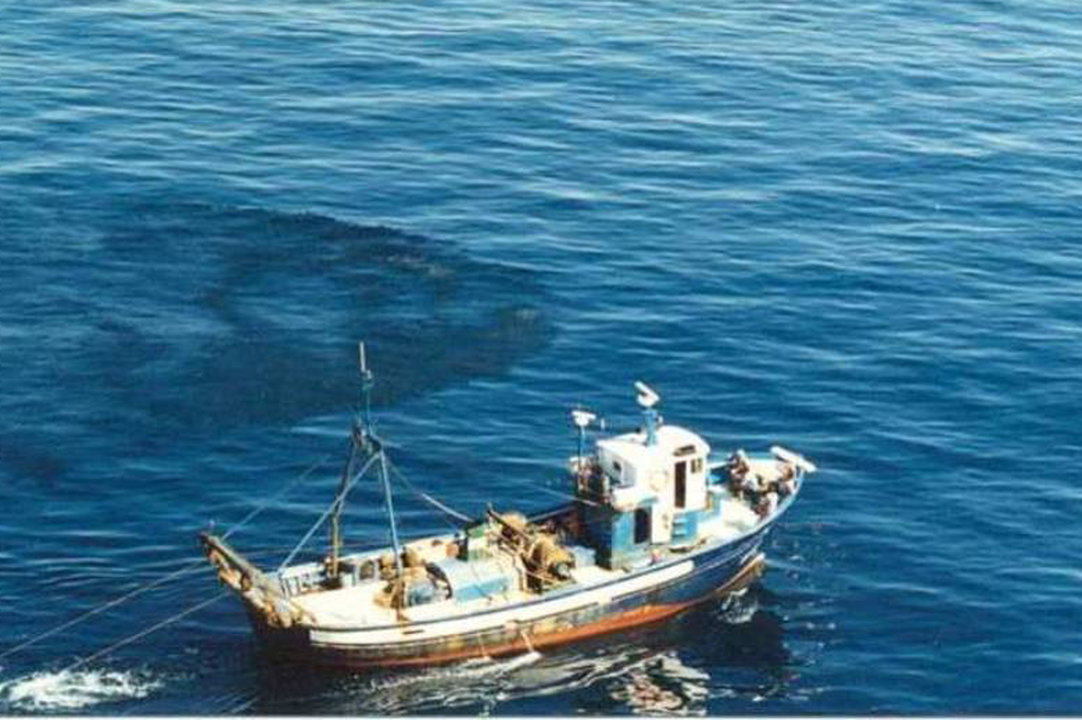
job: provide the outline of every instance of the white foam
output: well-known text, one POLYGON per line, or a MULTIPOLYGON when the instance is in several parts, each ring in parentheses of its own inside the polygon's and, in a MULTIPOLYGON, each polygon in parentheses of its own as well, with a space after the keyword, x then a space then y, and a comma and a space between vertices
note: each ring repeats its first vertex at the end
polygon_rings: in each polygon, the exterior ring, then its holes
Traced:
POLYGON ((491 714, 495 702, 505 699, 504 686, 527 666, 536 664, 545 657, 540 653, 532 651, 509 658, 476 657, 450 665, 426 669, 376 680, 370 684, 366 695, 375 706, 367 706, 358 714, 381 714, 392 713, 421 714, 432 709, 469 706, 480 702, 483 707, 478 713, 484 715, 491 714))
POLYGON ((407 685, 423 683, 435 680, 457 680, 480 679, 488 676, 503 674, 524 666, 534 664, 543 657, 538 651, 531 651, 520 655, 498 659, 487 656, 471 658, 458 663, 438 668, 433 668, 380 683, 382 689, 407 685))
POLYGON ((144 698, 160 686, 161 682, 130 672, 89 670, 85 671, 42 671, 10 680, 0 682, 0 708, 5 707, 27 711, 73 711, 104 702, 113 702, 126 699, 144 698))
POLYGON ((542 659, 542 655, 536 651, 531 651, 524 654, 505 660, 498 664, 498 671, 503 672, 508 672, 527 665, 531 665, 542 659))
POLYGON ((718 618, 725 623, 732 625, 744 624, 751 621, 759 610, 759 603, 756 598, 746 596, 746 589, 727 598, 717 614, 718 618))

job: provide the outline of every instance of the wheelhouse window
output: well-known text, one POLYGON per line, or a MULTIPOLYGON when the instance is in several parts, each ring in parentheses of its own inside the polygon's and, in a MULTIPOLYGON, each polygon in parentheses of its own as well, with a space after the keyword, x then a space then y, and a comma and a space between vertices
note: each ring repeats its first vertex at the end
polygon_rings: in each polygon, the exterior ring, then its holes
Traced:
POLYGON ((651 515, 650 508, 636 508, 634 518, 634 540, 635 544, 641 544, 649 541, 651 534, 651 515))
POLYGON ((619 486, 624 485, 624 475, 622 466, 620 462, 616 460, 611 461, 612 468, 610 474, 614 482, 619 486))
POLYGON ((674 506, 678 509, 686 508, 687 500, 687 461, 682 461, 675 464, 674 501, 674 506))

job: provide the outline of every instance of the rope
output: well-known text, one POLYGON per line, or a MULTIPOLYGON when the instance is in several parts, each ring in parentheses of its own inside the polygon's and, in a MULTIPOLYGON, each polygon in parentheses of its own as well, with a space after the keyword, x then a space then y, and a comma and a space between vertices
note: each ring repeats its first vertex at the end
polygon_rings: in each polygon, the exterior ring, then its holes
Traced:
POLYGON ((198 566, 202 566, 206 563, 202 557, 177 570, 152 582, 80 615, 73 619, 42 633, 11 648, 0 654, 0 660, 24 649, 73 626, 108 609, 121 604, 134 597, 183 575, 191 572, 198 566))
MULTIPOLYGON (((342 549, 359 551, 381 549, 385 546, 385 539, 381 537, 351 533, 352 536, 360 539, 343 541, 342 549)), ((249 558, 264 558, 275 555, 280 556, 284 553, 290 552, 295 546, 266 547, 259 547, 245 550, 244 555, 249 558)), ((417 532, 410 534, 404 534, 399 537, 404 542, 428 538, 432 534, 425 532, 417 532)))
MULTIPOLYGON (((579 501, 597 507, 603 507, 603 506, 590 500, 567 493, 554 490, 541 486, 530 485, 528 488, 566 499, 579 501)), ((526 487, 526 483, 511 482, 511 484, 526 487)))
POLYGON ((226 539, 231 535, 249 522, 266 509, 274 501, 281 498, 289 491, 308 478, 313 472, 322 467, 331 456, 331 454, 327 454, 310 466, 281 490, 270 497, 263 503, 252 510, 240 521, 222 535, 222 540, 226 539))
POLYGON ((158 630, 222 599, 227 595, 229 591, 222 592, 187 609, 155 624, 148 628, 129 636, 67 666, 60 672, 68 672, 74 670, 158 630))
MULTIPOLYGON (((0 654, 0 660, 10 656, 62 631, 70 628, 109 609, 124 603, 137 596, 196 570, 206 562, 200 557, 175 571, 103 604, 6 650, 0 654)), ((227 532, 223 535, 224 539, 248 523, 271 504, 308 477, 331 457, 329 453, 307 469, 284 488, 251 511, 227 532)))
POLYGON ((324 511, 316 522, 278 567, 279 572, 289 564, 336 507, 345 497, 371 466, 380 455, 372 455, 362 468, 337 495, 328 508, 324 511))
MULTIPOLYGON (((10 656, 146 592, 199 569, 205 561, 200 558, 172 572, 105 603, 0 653, 0 660, 10 656)), ((77 661, 65 668, 64 672, 76 669, 154 632, 222 599, 227 593, 223 592, 77 661)), ((299 484, 307 479, 330 458, 328 454, 309 467, 283 488, 247 513, 242 519, 221 536, 226 539, 247 524, 299 484)), ((280 565, 279 571, 289 564, 339 503, 368 470, 379 456, 372 456, 352 479, 280 565)), ((470 522, 471 518, 417 488, 394 466, 388 461, 391 471, 413 492, 448 516, 463 522, 470 522)), ((574 496, 541 487, 531 487, 537 490, 561 497, 575 500, 574 496)))
MULTIPOLYGON (((388 464, 393 474, 399 479, 413 492, 424 501, 435 507, 446 515, 464 523, 472 522, 474 518, 452 508, 436 498, 418 488, 388 460, 388 464)), ((541 486, 529 484, 522 482, 511 481, 510 484, 549 494, 567 500, 579 501, 591 506, 602 507, 601 505, 585 498, 541 486)), ((460 527, 448 524, 448 525, 457 531, 460 527)))
MULTIPOLYGON (((474 519, 451 508, 420 490, 411 482, 392 464, 388 457, 388 466, 395 475, 416 494, 448 515, 464 522, 470 522, 474 519)), ((477 588, 486 599, 492 600, 494 595, 483 589, 483 582, 474 564, 467 563, 467 567, 478 584, 477 588)), ((443 517, 444 522, 453 530, 458 531, 462 528, 452 523, 443 517)), ((503 568, 501 558, 497 557, 493 559, 503 568)), ((514 564, 512 559, 512 571, 514 568, 514 564)))

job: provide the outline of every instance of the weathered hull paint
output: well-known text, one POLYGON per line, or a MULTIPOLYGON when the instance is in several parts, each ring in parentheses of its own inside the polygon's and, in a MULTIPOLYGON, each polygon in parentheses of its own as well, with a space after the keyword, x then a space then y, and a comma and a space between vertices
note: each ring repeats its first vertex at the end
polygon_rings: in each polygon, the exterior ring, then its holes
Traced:
POLYGON ((610 600, 530 619, 498 623, 475 631, 430 638, 410 639, 410 633, 423 634, 416 626, 432 625, 439 621, 402 625, 399 641, 381 643, 357 641, 358 635, 387 628, 351 628, 338 631, 343 640, 335 640, 336 630, 319 630, 318 641, 306 627, 285 628, 269 627, 257 612, 249 615, 259 641, 270 654, 319 664, 361 668, 429 665, 482 656, 497 657, 565 644, 594 636, 661 621, 713 596, 738 591, 755 580, 762 572, 766 561, 758 549, 773 522, 734 542, 689 553, 682 558, 635 572, 611 584, 613 591, 610 600), (620 585, 688 560, 694 563, 690 572, 647 588, 620 595, 620 585))

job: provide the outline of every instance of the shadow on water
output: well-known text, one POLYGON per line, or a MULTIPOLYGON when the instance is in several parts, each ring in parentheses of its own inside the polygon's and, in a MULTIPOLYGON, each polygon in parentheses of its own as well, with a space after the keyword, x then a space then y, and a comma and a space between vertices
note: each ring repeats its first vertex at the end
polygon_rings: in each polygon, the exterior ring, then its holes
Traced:
MULTIPOLYGON (((524 270, 474 259, 447 243, 385 227, 367 227, 322 216, 203 205, 142 203, 94 220, 86 247, 38 264, 13 280, 24 287, 12 296, 40 323, 33 349, 9 345, 6 363, 25 386, 38 388, 39 408, 13 408, 42 424, 42 418, 64 405, 64 429, 75 434, 114 430, 123 437, 135 426, 143 443, 167 439, 176 434, 216 431, 256 424, 288 424, 304 417, 342 410, 356 397, 356 340, 365 338, 380 372, 373 402, 387 404, 474 378, 499 375, 549 342, 551 330, 543 312, 545 292, 533 275, 524 270)), ((63 474, 63 461, 26 450, 5 460, 37 476, 63 474)), ((20 439, 19 447, 53 446, 52 439, 36 445, 20 439)))
POLYGON ((529 656, 498 659, 477 659, 421 670, 355 672, 260 661, 257 695, 248 710, 261 714, 312 712, 332 714, 471 714, 499 712, 526 715, 547 714, 547 698, 556 694, 569 700, 576 712, 588 714, 706 714, 719 708, 707 706, 709 699, 740 698, 747 702, 784 692, 791 657, 785 647, 782 621, 772 610, 762 608, 756 587, 745 595, 700 606, 660 624, 606 636, 529 656))

